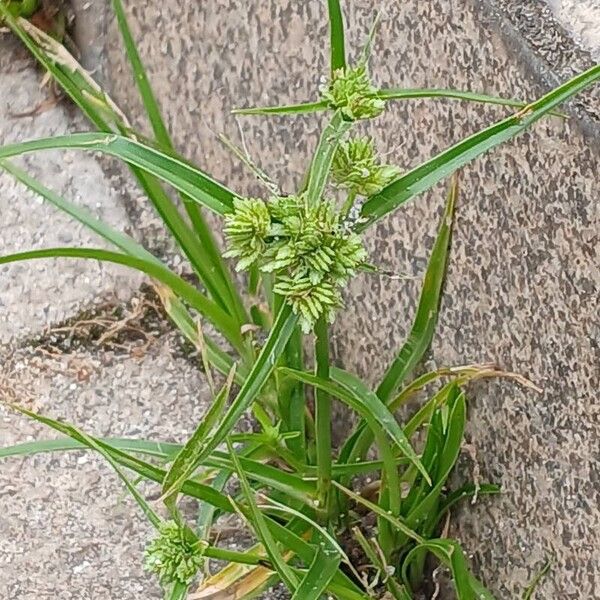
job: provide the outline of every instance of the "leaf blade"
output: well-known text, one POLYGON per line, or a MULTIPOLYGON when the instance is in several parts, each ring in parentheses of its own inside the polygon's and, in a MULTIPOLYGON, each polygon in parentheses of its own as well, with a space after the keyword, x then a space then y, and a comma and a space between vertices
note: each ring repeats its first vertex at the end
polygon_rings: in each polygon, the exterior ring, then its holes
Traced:
POLYGON ((515 114, 494 124, 463 140, 405 174, 387 186, 377 194, 368 199, 363 206, 362 215, 365 220, 357 229, 364 230, 402 204, 431 187, 459 168, 490 149, 515 137, 559 105, 595 82, 600 78, 600 64, 576 76, 515 114))
POLYGON ((346 67, 345 45, 344 26, 343 15, 339 0, 328 0, 329 27, 330 31, 330 67, 332 76, 335 71, 346 67))
MULTIPOLYGON (((336 397, 358 412, 367 422, 372 429, 386 433, 396 444, 407 457, 423 475, 426 479, 430 478, 410 444, 393 416, 374 394, 370 395, 364 400, 352 391, 333 381, 328 381, 306 372, 301 372, 286 368, 281 368, 280 371, 305 383, 321 389, 331 395, 336 397)), ((338 375, 339 370, 334 368, 331 372, 332 379, 338 375)))
POLYGON ((269 529, 262 513, 258 507, 254 498, 253 491, 249 484, 233 446, 228 437, 227 440, 227 445, 230 457, 237 475, 248 506, 248 512, 244 515, 251 523, 256 534, 268 555, 273 565, 282 579, 291 591, 297 588, 298 582, 296 576, 287 563, 280 551, 269 529))
POLYGON ((276 359, 282 354, 298 320, 297 316, 293 314, 290 306, 284 303, 281 308, 268 338, 264 345, 247 377, 235 398, 232 402, 220 423, 207 439, 197 460, 201 461, 205 458, 230 434, 238 419, 257 397, 275 367, 276 359))
POLYGON ((22 252, 4 256, 0 256, 0 264, 6 264, 12 262, 49 258, 73 258, 98 260, 123 265, 143 272, 160 281, 172 289, 215 325, 236 348, 243 348, 243 341, 234 321, 222 309, 185 281, 165 267, 155 262, 123 254, 101 249, 89 248, 52 248, 22 252))
POLYGON ((331 580, 336 573, 341 562, 341 558, 338 553, 331 550, 326 550, 320 545, 312 563, 292 596, 292 600, 318 600, 329 584, 331 580))
POLYGON ((195 167, 178 157, 173 156, 136 140, 117 134, 93 133, 79 133, 40 139, 19 143, 6 145, 0 148, 0 159, 48 149, 79 149, 99 152, 115 157, 156 177, 167 183, 190 198, 221 216, 233 211, 233 200, 238 196, 195 167))
POLYGON ((456 201, 458 196, 458 180, 454 176, 445 208, 434 245, 431 252, 423 282, 416 314, 407 340, 388 369, 376 391, 377 395, 387 404, 395 390, 422 358, 429 347, 435 332, 441 297, 448 261, 456 201))

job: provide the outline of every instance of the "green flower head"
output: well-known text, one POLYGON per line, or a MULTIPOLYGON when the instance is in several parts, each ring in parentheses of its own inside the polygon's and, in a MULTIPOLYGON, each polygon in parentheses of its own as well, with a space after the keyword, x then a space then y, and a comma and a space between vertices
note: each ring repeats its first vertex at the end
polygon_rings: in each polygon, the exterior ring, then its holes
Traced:
POLYGON ((187 532, 174 521, 162 521, 159 527, 159 535, 148 544, 145 553, 145 568, 159 576, 161 583, 166 584, 178 582, 186 585, 191 582, 204 562, 203 552, 207 546, 206 542, 195 539, 191 532, 187 532))
POLYGON ((317 319, 322 316, 331 321, 337 308, 342 306, 340 289, 366 259, 366 252, 359 236, 340 223, 340 216, 333 202, 325 198, 310 206, 303 195, 272 198, 266 202, 254 199, 236 200, 234 213, 228 216, 225 231, 230 248, 226 255, 241 257, 237 268, 247 268, 250 264, 257 263, 261 271, 277 274, 275 291, 283 296, 298 316, 305 332, 310 331, 317 319))
POLYGON ((348 120, 355 120, 372 118, 382 114, 386 104, 377 95, 377 89, 370 83, 365 64, 355 68, 337 69, 333 75, 333 79, 328 86, 321 88, 321 96, 333 109, 339 109, 348 120))
POLYGON ((303 332, 308 334, 313 328, 318 318, 325 317, 328 322, 333 322, 336 310, 344 305, 340 292, 331 282, 324 280, 317 284, 312 283, 308 277, 294 278, 282 276, 274 288, 275 292, 282 295, 290 305, 294 313, 299 316, 299 323, 303 332))
POLYGON ((225 218, 224 232, 230 249, 224 256, 238 258, 237 270, 244 270, 257 261, 266 249, 266 238, 270 235, 271 221, 270 214, 266 204, 262 199, 248 198, 246 199, 234 199, 234 212, 229 214, 225 218))
POLYGON ((373 140, 367 137, 357 137, 341 143, 336 152, 332 165, 332 179, 341 187, 353 190, 359 195, 367 197, 377 193, 399 175, 400 171, 397 167, 380 163, 377 158, 373 140))

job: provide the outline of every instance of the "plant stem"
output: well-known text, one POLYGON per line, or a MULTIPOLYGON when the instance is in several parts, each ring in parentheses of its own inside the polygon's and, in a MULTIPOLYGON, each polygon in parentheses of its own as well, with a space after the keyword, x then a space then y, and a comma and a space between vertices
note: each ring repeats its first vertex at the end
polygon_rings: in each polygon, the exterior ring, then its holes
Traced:
MULTIPOLYGON (((318 480, 317 487, 318 509, 323 515, 327 515, 329 495, 331 484, 332 462, 331 427, 331 400, 328 394, 316 388, 315 393, 315 431, 317 474, 318 480)), ((329 380, 329 344, 328 325, 324 318, 320 318, 315 326, 315 356, 316 376, 329 380)))
POLYGON ((246 552, 239 552, 216 547, 212 546, 205 549, 204 552, 204 556, 233 563, 253 565, 264 564, 269 564, 270 560, 266 557, 246 552))
POLYGON ((356 200, 357 194, 355 189, 351 189, 349 192, 347 197, 342 207, 341 211, 341 215, 342 219, 346 219, 356 200))

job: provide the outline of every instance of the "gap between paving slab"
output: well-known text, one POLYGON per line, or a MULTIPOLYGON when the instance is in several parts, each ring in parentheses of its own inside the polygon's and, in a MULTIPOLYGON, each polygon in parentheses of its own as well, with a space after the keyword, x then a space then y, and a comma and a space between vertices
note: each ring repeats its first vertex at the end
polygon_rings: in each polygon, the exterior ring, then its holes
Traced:
MULTIPOLYGON (((111 298, 120 301, 130 296, 143 279, 132 270, 88 260, 54 259, 0 266, 0 344, 6 344, 42 331, 47 326, 65 319, 90 306, 111 298)), ((49 105, 37 114, 22 115, 51 100, 49 86, 41 87, 43 72, 37 68, 27 52, 7 33, 0 35, 0 78, 0 144, 88 129, 83 117, 65 100, 49 105)), ((5 172, 0 172, 0 213, 2 221, 0 251, 2 255, 30 249, 56 246, 107 247, 105 243, 81 225, 29 192, 5 172)), ((120 198, 96 158, 88 153, 54 152, 35 153, 26 159, 27 170, 66 198, 88 208, 110 225, 120 230, 130 231, 131 226, 120 198)))

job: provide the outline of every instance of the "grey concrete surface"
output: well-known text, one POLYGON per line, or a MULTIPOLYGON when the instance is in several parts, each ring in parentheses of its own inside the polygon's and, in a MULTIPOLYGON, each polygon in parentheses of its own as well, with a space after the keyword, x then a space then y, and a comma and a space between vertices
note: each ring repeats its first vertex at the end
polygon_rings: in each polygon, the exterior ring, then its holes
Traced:
MULTIPOLYGON (((152 532, 146 520, 107 464, 91 453, 74 452, 3 459, 0 470, 0 597, 12 600, 126 600, 162 597, 154 578, 143 572, 143 549, 152 532)), ((206 408, 207 390, 205 380, 194 364, 178 356, 178 341, 167 335, 149 348, 145 354, 136 356, 91 348, 52 357, 34 350, 3 352, 0 379, 0 396, 52 417, 72 423, 95 435, 182 441, 190 434, 206 408)), ((0 445, 56 437, 52 431, 10 411, 0 403, 0 445)), ((148 485, 143 492, 155 497, 160 488, 148 485)))
MULTIPOLYGON (((124 268, 97 264, 93 261, 63 259, 34 261, 0 267, 0 344, 37 333, 47 326, 71 316, 83 308, 100 302, 108 297, 123 299, 139 286, 140 278, 124 268)), ((85 120, 63 102, 54 104, 49 86, 42 87, 43 72, 34 66, 26 51, 5 33, 0 36, 0 144, 85 130, 85 120), (31 116, 26 113, 41 109, 31 116)), ((106 247, 99 238, 50 205, 43 204, 40 198, 29 193, 8 174, 0 172, 0 216, 1 222, 0 251, 1 255, 37 248, 60 246, 106 247)), ((93 156, 79 153, 44 152, 27 158, 27 169, 48 186, 70 200, 88 208, 109 224, 121 230, 129 228, 129 222, 118 193, 93 156)))
MULTIPOLYGON (((570 107, 581 119, 548 119, 517 140, 464 169, 450 273, 430 366, 494 360, 507 368, 524 372, 546 390, 539 396, 501 383, 471 389, 469 440, 475 445, 482 478, 503 483, 502 497, 464 508, 452 522, 480 574, 501 599, 515 599, 548 553, 555 555, 554 568, 539 589, 538 598, 576 600, 599 597, 600 496, 598 467, 599 285, 598 131, 599 97, 597 89, 570 107)), ((195 3, 180 5, 153 0, 129 10, 134 31, 180 151, 241 193, 258 193, 261 189, 216 140, 216 131, 238 140, 238 128, 227 109, 238 105, 301 101, 314 98, 327 62, 320 40, 326 35, 325 2, 256 0, 249 3, 215 0, 208 7, 195 3)), ((437 0, 433 2, 387 2, 375 44, 371 70, 376 83, 409 87, 454 87, 529 99, 546 92, 550 84, 591 63, 588 55, 579 52, 534 13, 512 10, 513 0, 437 0)), ((22 598, 66 592, 64 598, 154 597, 158 592, 139 570, 139 553, 144 531, 120 529, 110 516, 116 502, 105 481, 94 482, 101 511, 87 520, 90 501, 85 490, 65 495, 60 472, 52 470, 51 527, 40 528, 38 542, 21 555, 31 511, 43 520, 31 482, 48 480, 46 457, 24 462, 9 484, 18 500, 7 500, 14 542, 3 561, 21 561, 25 574, 13 579, 0 570, 0 584, 22 585, 22 598), (56 541, 55 532, 66 526, 70 543, 79 544, 79 528, 99 542, 84 560, 95 560, 94 580, 74 571, 72 559, 56 541), (34 569, 36 558, 48 567, 45 578, 34 569), (117 561, 109 559, 115 545, 117 561)), ((129 361, 118 383, 113 383, 114 365, 93 375, 93 392, 65 387, 63 374, 48 405, 53 380, 36 389, 44 404, 100 433, 144 426, 144 434, 178 435, 179 418, 162 405, 170 385, 145 393, 146 381, 174 381, 180 376, 177 406, 189 406, 189 391, 201 384, 195 375, 176 361, 170 378, 167 354, 159 362, 151 356, 140 363, 129 361), (80 392, 87 391, 101 408, 87 412, 80 392), (109 404, 124 384, 127 398, 109 404)), ((350 285, 343 322, 337 323, 334 344, 338 361, 374 383, 407 333, 419 283, 361 276, 350 285)), ((360 128, 373 134, 389 160, 407 168, 507 113, 505 109, 452 102, 413 101, 396 104, 381 118, 360 128)), ((261 166, 289 192, 297 185, 324 120, 309 116, 293 118, 248 118, 241 121, 248 147, 261 166)), ((381 223, 368 237, 372 259, 385 269, 422 273, 443 201, 443 185, 381 223)), ((112 21, 103 44, 94 44, 95 56, 105 56, 102 72, 114 96, 135 116, 141 111, 112 21)), ((348 1, 348 45, 356 51, 365 38, 374 12, 372 1, 348 1)), ((164 241, 151 213, 138 207, 135 196, 127 202, 128 213, 141 215, 145 239, 159 249, 164 241)), ((9 442, 38 431, 12 415, 4 430, 9 442)), ((64 487, 76 480, 73 456, 50 463, 70 466, 64 487)), ((473 468, 466 460, 464 476, 473 468)))
POLYGON ((574 37, 582 47, 589 50, 592 55, 596 60, 600 60, 600 2, 597 0, 547 0, 556 16, 563 25, 574 37))
MULTIPOLYGON (((538 594, 542 598, 594 598, 599 591, 598 534, 599 511, 596 386, 598 379, 598 142, 593 118, 598 116, 598 89, 585 98, 587 121, 548 119, 514 142, 465 168, 449 281, 430 365, 489 360, 526 373, 546 389, 541 397, 499 384, 473 390, 469 438, 477 447, 482 477, 503 483, 505 494, 498 500, 463 510, 454 524, 482 577, 501 598, 516 598, 547 554, 555 554, 554 568, 538 594)), ((242 5, 224 0, 209 11, 197 6, 177 7, 158 2, 130 10, 135 31, 180 150, 234 188, 249 193, 257 188, 214 139, 213 129, 236 137, 236 126, 226 109, 238 105, 292 102, 313 99, 327 62, 319 40, 326 35, 324 4, 260 1, 242 5)), ((546 37, 543 21, 504 13, 503 2, 388 2, 375 43, 372 65, 375 82, 388 85, 454 87, 529 99, 539 96, 566 73, 554 66, 572 51, 564 70, 588 67, 590 58, 576 51, 558 35, 546 37), (518 28, 533 30, 528 40, 518 28)), ((347 309, 334 341, 340 362, 375 382, 407 332, 419 282, 406 283, 363 276, 351 282, 347 309)), ((468 106, 457 102, 399 102, 377 121, 360 127, 376 136, 381 150, 405 169, 507 113, 504 109, 468 106)), ((295 189, 316 140, 323 119, 300 117, 243 120, 246 142, 261 166, 288 190, 295 189)), ((384 268, 418 273, 423 269, 443 199, 441 186, 380 224, 369 236, 372 258, 384 268)), ((135 114, 140 114, 113 28, 109 32, 109 76, 115 95, 135 114)), ((350 47, 356 49, 364 39, 373 15, 372 2, 347 2, 350 47)))

